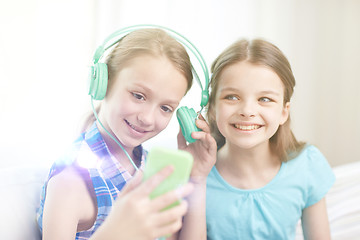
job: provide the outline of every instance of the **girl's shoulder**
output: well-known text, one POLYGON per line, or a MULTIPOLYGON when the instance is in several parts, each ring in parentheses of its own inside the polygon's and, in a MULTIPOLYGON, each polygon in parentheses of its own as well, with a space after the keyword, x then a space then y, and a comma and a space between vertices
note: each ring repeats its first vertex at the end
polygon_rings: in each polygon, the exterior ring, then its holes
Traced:
POLYGON ((306 145, 300 153, 294 158, 285 163, 287 172, 287 178, 295 181, 304 188, 304 191, 306 194, 305 198, 306 206, 307 207, 317 202, 324 197, 335 181, 335 176, 330 165, 325 157, 318 148, 313 145, 306 145))
POLYGON ((313 145, 307 144, 302 148, 300 152, 296 153, 290 154, 290 159, 287 163, 290 165, 296 165, 297 167, 302 166, 312 165, 314 166, 319 165, 328 164, 328 162, 326 158, 323 154, 317 147, 313 145))
POLYGON ((84 173, 85 171, 80 170, 80 169, 73 166, 68 166, 48 180, 47 189, 47 195, 52 194, 56 195, 59 199, 67 198, 65 199, 73 198, 75 203, 80 200, 82 196, 90 195, 89 183, 91 182, 89 175, 84 173))
POLYGON ((293 155, 294 157, 287 161, 288 162, 283 163, 285 171, 284 172, 285 177, 292 179, 297 179, 304 184, 304 183, 308 183, 312 185, 318 182, 324 181, 332 183, 334 179, 334 175, 331 167, 326 158, 323 154, 317 147, 313 145, 307 144, 303 148, 299 153, 293 155))
POLYGON ((64 168, 60 172, 53 176, 49 179, 49 184, 55 185, 56 186, 60 188, 60 189, 64 187, 68 187, 71 189, 75 189, 79 190, 83 185, 86 181, 84 178, 87 175, 82 174, 82 170, 81 170, 77 167, 70 165, 64 168))
POLYGON ((50 204, 57 207, 56 211, 64 213, 68 212, 71 215, 77 220, 79 221, 79 224, 86 222, 90 222, 96 215, 96 211, 94 207, 94 192, 91 188, 91 180, 88 175, 89 174, 85 174, 82 170, 72 166, 69 166, 48 180, 46 197, 47 203, 49 200, 54 204, 50 204))

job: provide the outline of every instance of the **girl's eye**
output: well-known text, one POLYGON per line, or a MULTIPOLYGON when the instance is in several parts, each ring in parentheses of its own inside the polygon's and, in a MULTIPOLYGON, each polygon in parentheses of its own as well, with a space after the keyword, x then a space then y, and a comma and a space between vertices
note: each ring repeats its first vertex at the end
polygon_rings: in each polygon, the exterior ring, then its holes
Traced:
POLYGON ((172 108, 171 108, 167 106, 161 106, 162 111, 167 112, 165 113, 169 113, 173 112, 172 108))
POLYGON ((239 100, 239 98, 237 96, 233 95, 229 95, 225 96, 225 99, 230 100, 239 100))
POLYGON ((266 97, 262 97, 258 100, 261 102, 270 102, 273 101, 269 98, 266 97))
POLYGON ((132 92, 134 93, 131 93, 136 99, 141 100, 145 100, 145 98, 142 94, 136 93, 132 92))

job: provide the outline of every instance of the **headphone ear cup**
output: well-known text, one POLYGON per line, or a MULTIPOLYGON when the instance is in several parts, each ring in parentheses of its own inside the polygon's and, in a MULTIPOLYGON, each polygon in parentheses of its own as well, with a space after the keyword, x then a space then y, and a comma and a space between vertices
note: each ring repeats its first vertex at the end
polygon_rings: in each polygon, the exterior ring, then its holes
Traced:
POLYGON ((91 75, 90 80, 90 84, 89 95, 95 100, 103 100, 106 94, 108 81, 108 76, 107 65, 104 63, 96 63, 92 68, 93 73, 91 75))
POLYGON ((191 133, 197 131, 202 131, 196 126, 195 122, 197 115, 194 109, 183 106, 178 109, 176 115, 181 128, 182 133, 184 136, 187 142, 191 143, 197 141, 191 137, 191 133))

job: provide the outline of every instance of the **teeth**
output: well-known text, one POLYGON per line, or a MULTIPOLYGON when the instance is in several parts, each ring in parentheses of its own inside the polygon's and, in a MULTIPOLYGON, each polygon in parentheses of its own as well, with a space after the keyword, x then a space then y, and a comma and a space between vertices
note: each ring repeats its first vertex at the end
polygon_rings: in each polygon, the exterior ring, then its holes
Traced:
POLYGON ((241 130, 254 130, 260 128, 260 126, 258 125, 250 125, 244 126, 237 124, 235 124, 235 128, 237 128, 241 130))
POLYGON ((137 130, 133 125, 129 123, 130 127, 135 130, 137 130))
POLYGON ((127 122, 130 127, 136 131, 141 132, 142 133, 146 131, 142 131, 135 128, 132 124, 127 121, 127 122))

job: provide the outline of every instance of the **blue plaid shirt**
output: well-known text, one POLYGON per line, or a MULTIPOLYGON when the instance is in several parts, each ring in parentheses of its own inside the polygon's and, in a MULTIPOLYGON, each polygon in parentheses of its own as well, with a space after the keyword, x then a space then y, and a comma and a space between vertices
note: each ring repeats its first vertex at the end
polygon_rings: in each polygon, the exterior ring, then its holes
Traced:
MULTIPOLYGON (((104 221, 108 215, 117 196, 128 180, 132 178, 131 174, 120 164, 110 152, 99 131, 95 122, 89 130, 81 134, 79 138, 73 143, 69 151, 54 163, 50 170, 49 176, 42 189, 40 205, 37 214, 37 219, 40 230, 42 231, 42 223, 43 211, 45 200, 47 183, 50 178, 58 173, 68 166, 75 165, 87 170, 92 181, 97 201, 98 210, 96 219, 93 226, 89 229, 84 231, 78 232, 75 239, 88 239, 104 221)), ((146 153, 140 145, 141 157, 141 164, 140 168, 143 168, 145 163, 146 153)))

